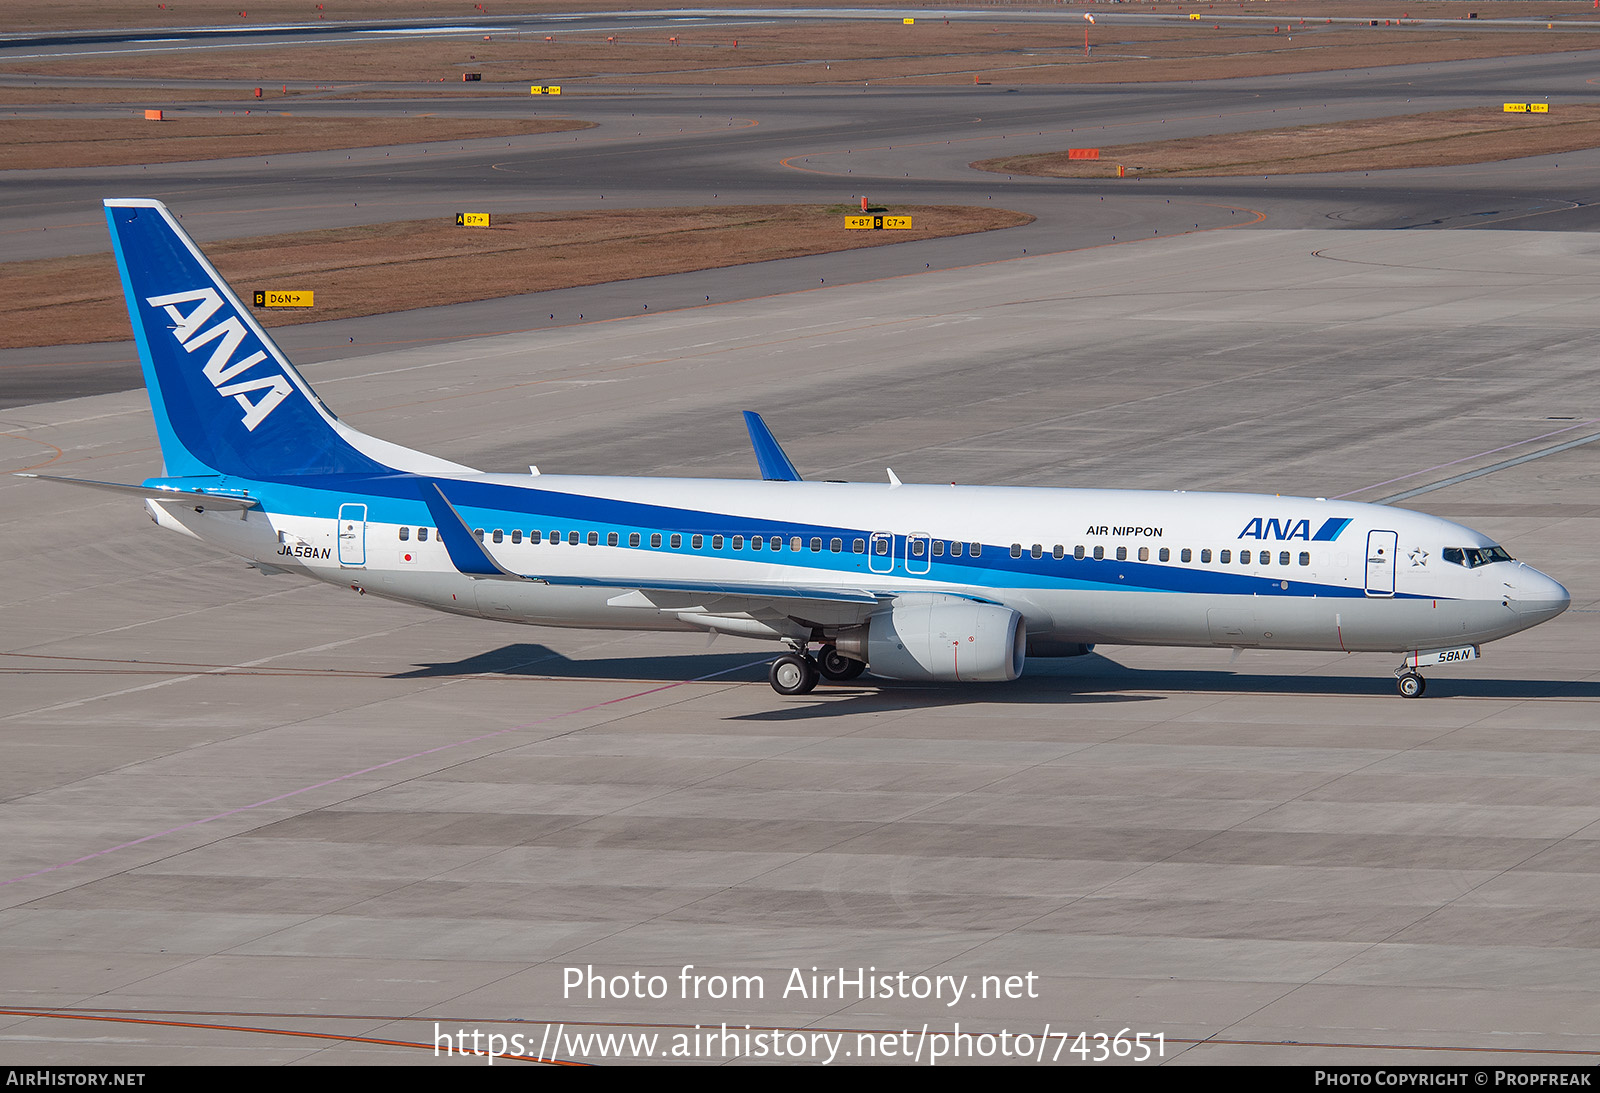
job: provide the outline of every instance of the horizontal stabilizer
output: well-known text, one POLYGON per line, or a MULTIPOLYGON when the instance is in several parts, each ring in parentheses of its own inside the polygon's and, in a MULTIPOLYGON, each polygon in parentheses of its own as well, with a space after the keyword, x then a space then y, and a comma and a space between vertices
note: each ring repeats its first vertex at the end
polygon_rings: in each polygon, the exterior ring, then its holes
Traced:
POLYGON ((112 483, 55 476, 17 472, 16 476, 70 484, 149 499, 186 501, 216 511, 234 511, 258 507, 261 502, 242 493, 216 493, 192 490, 183 490, 167 487, 112 483))

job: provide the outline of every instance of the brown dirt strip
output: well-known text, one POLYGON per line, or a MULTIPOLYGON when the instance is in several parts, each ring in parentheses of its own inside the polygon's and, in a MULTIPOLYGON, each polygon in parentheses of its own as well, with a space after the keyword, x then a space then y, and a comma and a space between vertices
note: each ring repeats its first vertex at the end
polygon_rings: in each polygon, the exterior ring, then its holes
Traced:
MULTIPOLYGON (((523 33, 417 40, 407 38, 329 45, 302 44, 180 53, 119 53, 80 59, 7 62, 5 72, 148 79, 180 75, 195 80, 252 79, 272 87, 295 81, 392 84, 400 73, 409 81, 460 85, 463 71, 480 71, 486 84, 561 84, 570 92, 600 83, 792 85, 895 82, 920 84, 1134 82, 1216 78, 1344 69, 1425 60, 1442 61, 1600 48, 1600 29, 1561 28, 1554 8, 1600 20, 1600 13, 1560 0, 1538 10, 1555 27, 1497 27, 1491 20, 1461 20, 1470 4, 1377 4, 1417 18, 1431 14, 1456 16, 1448 26, 1327 24, 1324 15, 1296 15, 1310 4, 1192 5, 1193 13, 1259 14, 1252 21, 1133 23, 1116 18, 1127 11, 1180 13, 1180 4, 1120 5, 1089 31, 1093 50, 1085 57, 1082 11, 1076 8, 1047 24, 924 20, 911 27, 887 20, 618 32, 609 43, 604 33, 523 33)), ((1491 13, 1507 17, 1518 4, 1497 2, 1491 13)))
POLYGON ((1504 113, 1501 106, 1113 146, 1100 149, 1100 160, 1070 160, 1067 152, 995 158, 971 164, 993 172, 1068 178, 1113 178, 1120 163, 1132 177, 1263 175, 1461 165, 1572 151, 1600 146, 1600 106, 1596 105, 1553 105, 1549 114, 1504 113))
POLYGON ((0 85, 0 110, 17 105, 89 104, 128 105, 140 108, 166 108, 175 103, 197 101, 255 103, 252 90, 238 87, 224 88, 187 87, 179 88, 131 87, 127 88, 53 85, 40 84, 31 86, 0 85))
POLYGON ((436 118, 316 118, 287 116, 277 111, 215 116, 184 114, 155 123, 132 112, 123 120, 0 119, 0 169, 59 168, 172 162, 404 144, 449 143, 473 139, 531 135, 590 128, 593 123, 558 119, 507 121, 436 118))
MULTIPOLYGON (((893 214, 913 216, 913 230, 849 230, 843 221, 856 210, 842 206, 736 206, 494 215, 491 228, 460 228, 444 218, 206 243, 205 252, 246 303, 255 290, 312 290, 317 306, 303 311, 266 310, 255 312, 265 327, 352 317, 991 230, 1030 223, 1031 215, 983 207, 939 206, 896 207, 893 214)), ((121 289, 111 254, 0 264, 0 348, 120 340, 131 337, 121 289)))

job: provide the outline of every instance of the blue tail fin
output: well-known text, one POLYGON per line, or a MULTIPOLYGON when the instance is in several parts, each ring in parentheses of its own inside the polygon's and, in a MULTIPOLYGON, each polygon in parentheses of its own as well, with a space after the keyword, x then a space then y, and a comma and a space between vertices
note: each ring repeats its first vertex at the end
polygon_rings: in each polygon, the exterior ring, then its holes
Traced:
POLYGON ((337 421, 242 304, 162 203, 148 199, 109 199, 105 205, 129 314, 156 422, 168 477, 228 475, 264 479, 316 474, 384 473, 411 452, 370 439, 337 421))

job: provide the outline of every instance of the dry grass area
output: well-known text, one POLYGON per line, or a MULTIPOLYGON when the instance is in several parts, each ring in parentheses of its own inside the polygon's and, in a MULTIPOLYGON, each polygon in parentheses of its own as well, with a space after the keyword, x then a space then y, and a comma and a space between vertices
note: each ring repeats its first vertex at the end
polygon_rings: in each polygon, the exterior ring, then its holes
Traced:
MULTIPOLYGON (((458 18, 465 22, 500 15, 580 10, 571 0, 485 0, 481 5, 471 0, 260 0, 146 0, 15 0, 0 6, 0 33, 51 30, 82 30, 139 27, 252 26, 311 21, 430 18, 458 18)), ((1202 12, 1302 17, 1351 14, 1378 18, 1462 18, 1470 11, 1477 11, 1485 18, 1557 19, 1590 16, 1593 10, 1590 0, 1496 0, 1493 4, 1467 0, 1373 0, 1354 12, 1324 0, 1261 0, 1251 3, 1217 3, 1135 2, 1124 5, 1074 3, 1067 5, 1007 1, 988 5, 1016 10, 1048 10, 1073 18, 1079 12, 1202 12)), ((657 0, 605 0, 604 10, 658 10, 672 6, 657 0)), ((774 2, 760 6, 821 8, 860 6, 855 0, 809 0, 797 5, 774 2)), ((695 8, 749 8, 747 0, 695 0, 695 8)), ((874 0, 874 8, 926 8, 916 0, 874 0)))
POLYGON ((132 87, 105 87, 58 85, 14 86, 0 85, 0 110, 14 105, 91 104, 126 105, 138 108, 164 108, 180 102, 255 102, 251 89, 243 88, 204 87, 182 88, 132 87))
MULTIPOLYGON (((1600 11, 1571 0, 1539 5, 1498 0, 1483 15, 1532 17, 1553 22, 1556 29, 1495 27, 1493 20, 1463 18, 1477 3, 1378 2, 1359 12, 1283 1, 1253 4, 1134 4, 1095 8, 1101 21, 1090 29, 1091 53, 1085 57, 1083 8, 1053 8, 1063 19, 1041 24, 925 19, 910 27, 893 20, 693 27, 672 31, 634 31, 600 34, 524 32, 421 40, 402 39, 322 46, 303 45, 184 54, 185 79, 237 79, 241 73, 270 85, 300 81, 341 83, 455 82, 465 70, 481 71, 486 83, 560 83, 575 90, 599 83, 686 83, 772 85, 883 82, 917 84, 1131 82, 1213 78, 1330 70, 1427 60, 1438 61, 1600 48, 1600 29, 1563 28, 1560 19, 1600 19, 1600 11), (1201 14, 1201 20, 1135 24, 1118 16, 1149 12, 1201 14), (1392 19, 1396 25, 1373 27, 1326 23, 1326 14, 1392 19), (1206 20, 1218 14, 1251 16, 1248 22, 1206 20), (1449 25, 1410 25, 1423 19, 1449 18, 1449 25)), ((171 73, 170 55, 131 53, 68 61, 8 63, 8 72, 147 79, 171 73)))
POLYGON ((1462 165, 1600 147, 1600 105, 1559 105, 1548 114, 1509 114, 1495 107, 1227 134, 1105 147, 1098 161, 1069 159, 1066 151, 977 161, 972 166, 993 172, 1068 178, 1115 177, 1119 163, 1125 166, 1130 177, 1261 175, 1462 165))
MULTIPOLYGON (((736 206, 572 212, 495 217, 491 228, 458 228, 445 218, 207 243, 207 255, 246 301, 256 289, 313 290, 318 303, 313 311, 258 311, 265 326, 350 317, 975 232, 1022 225, 1034 219, 1025 214, 984 207, 898 206, 892 213, 913 216, 914 230, 863 231, 844 228, 848 207, 796 206, 736 206)), ((121 289, 110 253, 98 255, 0 264, 0 348, 127 339, 130 335, 121 289)))
POLYGON ((512 121, 430 118, 305 118, 258 110, 244 115, 182 115, 154 123, 133 112, 125 120, 29 119, 0 119, 0 169, 61 168, 171 162, 375 146, 459 141, 482 138, 517 136, 590 128, 593 123, 556 119, 512 121))

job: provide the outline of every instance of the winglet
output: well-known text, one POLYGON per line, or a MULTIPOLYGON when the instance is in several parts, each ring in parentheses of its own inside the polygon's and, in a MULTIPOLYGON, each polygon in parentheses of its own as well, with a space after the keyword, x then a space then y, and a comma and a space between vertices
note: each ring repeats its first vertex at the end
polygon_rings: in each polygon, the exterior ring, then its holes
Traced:
POLYGON ((743 415, 763 479, 769 481, 802 481, 801 476, 765 423, 760 414, 752 411, 744 411, 743 415))
POLYGON ((463 574, 478 578, 522 580, 526 579, 504 568, 489 555, 460 514, 448 501, 437 483, 430 482, 423 485, 420 492, 455 568, 463 574))

